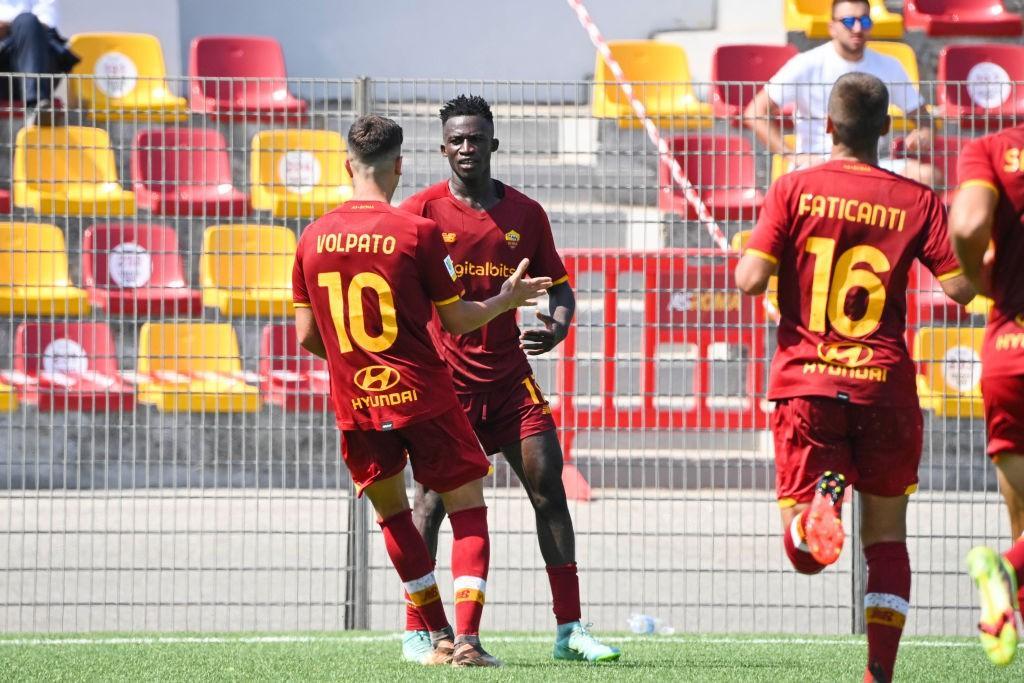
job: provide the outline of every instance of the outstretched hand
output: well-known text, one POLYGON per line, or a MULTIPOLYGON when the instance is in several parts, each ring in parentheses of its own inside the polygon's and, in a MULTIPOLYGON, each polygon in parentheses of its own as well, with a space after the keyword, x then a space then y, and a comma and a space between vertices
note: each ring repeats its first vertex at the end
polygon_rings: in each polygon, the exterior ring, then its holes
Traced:
POLYGON ((529 259, 523 259, 515 271, 501 286, 501 294, 509 298, 508 309, 534 305, 538 296, 553 285, 550 277, 529 278, 524 276, 529 265, 529 259))
POLYGON ((520 347, 529 355, 534 356, 544 354, 551 350, 565 338, 568 332, 568 328, 557 321, 551 316, 537 310, 536 316, 544 324, 544 328, 533 328, 525 330, 522 334, 520 347))

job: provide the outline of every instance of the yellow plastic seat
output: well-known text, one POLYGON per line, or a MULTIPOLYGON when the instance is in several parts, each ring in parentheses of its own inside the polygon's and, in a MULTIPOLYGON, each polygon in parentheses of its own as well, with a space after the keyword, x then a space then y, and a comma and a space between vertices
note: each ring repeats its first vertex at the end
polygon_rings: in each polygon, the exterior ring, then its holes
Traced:
POLYGON ((159 40, 153 35, 137 33, 80 33, 70 37, 69 48, 82 59, 74 68, 68 84, 69 101, 71 105, 89 110, 90 116, 97 121, 120 120, 135 120, 159 122, 183 121, 187 118, 186 98, 176 96, 169 90, 164 58, 159 40))
POLYGON ((347 152, 345 143, 341 135, 335 131, 282 129, 261 131, 252 139, 251 154, 251 200, 254 209, 269 211, 276 217, 317 217, 331 210, 352 196, 351 180, 344 168, 347 152))
POLYGON ((203 252, 200 259, 200 275, 204 305, 217 308, 226 315, 293 315, 291 276, 296 248, 296 237, 289 228, 254 225, 221 225, 208 228, 203 235, 203 252))
MULTIPOLYGON (((699 101, 694 91, 686 52, 681 46, 670 43, 646 40, 609 41, 610 49, 637 97, 642 101, 650 118, 660 127, 693 128, 710 128, 713 122, 711 105, 699 101)), ((592 109, 593 117, 617 119, 621 127, 641 127, 642 120, 637 118, 629 102, 598 52, 596 56, 592 109)))
MULTIPOLYGON (((785 0, 784 22, 786 30, 803 32, 811 39, 829 38, 829 24, 832 18, 832 0, 785 0)), ((880 39, 900 39, 904 33, 904 25, 902 15, 888 11, 883 0, 869 0, 871 17, 874 23, 871 33, 872 37, 880 39)))
POLYGON ((0 224, 0 314, 41 316, 45 315, 74 316, 88 314, 90 310, 87 292, 72 285, 69 275, 68 261, 63 233, 55 225, 15 222, 0 224))
MULTIPOLYGON (((752 230, 743 230, 733 235, 731 242, 731 247, 735 252, 740 253, 744 250, 752 234, 752 230)), ((772 275, 769 280, 765 295, 774 310, 779 310, 778 305, 778 276, 772 275)))
POLYGON ((234 329, 230 324, 189 322, 175 323, 150 323, 143 324, 140 331, 137 371, 135 378, 138 385, 138 400, 166 412, 254 412, 260 410, 262 401, 258 387, 247 383, 240 356, 239 345, 234 329))
POLYGON ((13 179, 15 206, 32 209, 39 214, 110 216, 134 215, 135 199, 133 193, 122 188, 119 182, 116 162, 108 134, 99 128, 70 126, 66 127, 45 127, 29 126, 18 131, 15 145, 13 179))
POLYGON ((0 412, 12 412, 17 409, 18 405, 17 397, 13 387, 7 383, 0 382, 0 412))
POLYGON ((980 384, 981 370, 980 354, 984 336, 984 328, 949 328, 927 327, 919 330, 914 337, 913 350, 913 359, 920 364, 920 373, 917 378, 918 392, 922 408, 933 411, 937 416, 981 418, 984 414, 980 384))
POLYGON ((988 316, 990 313, 994 303, 992 299, 978 294, 965 308, 966 312, 973 315, 981 315, 988 316))
MULTIPOLYGON (((783 154, 772 154, 771 161, 771 182, 775 182, 778 178, 794 169, 795 156, 795 152, 788 152, 783 154)), ((783 138, 786 145, 790 150, 794 147, 796 138, 795 134, 785 134, 783 138)))

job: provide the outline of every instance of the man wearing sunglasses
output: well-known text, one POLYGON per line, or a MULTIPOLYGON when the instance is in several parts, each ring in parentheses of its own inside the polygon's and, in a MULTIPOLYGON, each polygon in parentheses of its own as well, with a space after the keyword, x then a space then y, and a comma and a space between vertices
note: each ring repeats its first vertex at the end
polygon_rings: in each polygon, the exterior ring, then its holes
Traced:
MULTIPOLYGON (((913 157, 930 147, 930 117, 925 109, 925 102, 898 60, 866 48, 872 27, 868 0, 834 0, 829 43, 797 55, 784 65, 750 103, 744 114, 745 123, 772 152, 793 160, 795 168, 812 166, 827 161, 831 143, 825 129, 827 105, 833 85, 840 76, 853 72, 867 73, 881 79, 888 87, 892 102, 904 112, 907 119, 916 123, 917 128, 904 139, 907 155, 913 157), (786 145, 780 123, 782 109, 792 106, 795 123, 795 146, 786 145)), ((912 159, 882 158, 879 163, 881 167, 931 186, 942 182, 939 172, 932 165, 912 159)))

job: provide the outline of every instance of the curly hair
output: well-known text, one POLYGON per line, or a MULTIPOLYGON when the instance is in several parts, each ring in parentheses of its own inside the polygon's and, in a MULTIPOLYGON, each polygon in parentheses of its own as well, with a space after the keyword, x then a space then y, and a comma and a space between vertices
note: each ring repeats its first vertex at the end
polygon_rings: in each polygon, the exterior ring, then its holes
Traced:
POLYGON ((487 101, 483 98, 477 95, 460 95, 447 101, 441 109, 439 113, 442 124, 448 121, 450 118, 462 116, 479 116, 493 124, 493 115, 487 101))

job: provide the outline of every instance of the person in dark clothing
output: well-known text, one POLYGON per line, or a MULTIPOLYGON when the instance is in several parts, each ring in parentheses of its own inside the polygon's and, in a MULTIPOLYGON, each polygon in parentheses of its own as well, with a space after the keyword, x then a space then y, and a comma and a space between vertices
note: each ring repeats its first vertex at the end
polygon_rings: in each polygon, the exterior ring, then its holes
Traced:
POLYGON ((54 123, 53 91, 60 78, 55 75, 68 73, 79 60, 67 46, 66 40, 56 29, 59 13, 57 0, 16 0, 12 2, 0 2, 0 71, 6 75, 0 78, 0 99, 21 100, 33 111, 35 121, 39 123, 54 123))

